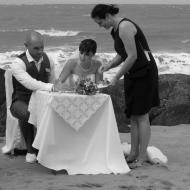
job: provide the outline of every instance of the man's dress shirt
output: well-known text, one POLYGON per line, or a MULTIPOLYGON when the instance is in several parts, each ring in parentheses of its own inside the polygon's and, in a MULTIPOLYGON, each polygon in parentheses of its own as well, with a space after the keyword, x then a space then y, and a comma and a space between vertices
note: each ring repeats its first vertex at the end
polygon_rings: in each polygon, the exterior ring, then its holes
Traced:
MULTIPOLYGON (((50 63, 50 68, 49 83, 45 83, 41 81, 39 81, 31 77, 26 71, 26 66, 24 62, 19 58, 16 58, 15 62, 11 64, 11 71, 13 75, 16 79, 18 81, 25 87, 33 91, 39 90, 50 91, 52 90, 53 84, 55 80, 55 66, 54 62, 51 57, 47 55, 49 59, 50 63)), ((34 62, 38 70, 40 70, 41 63, 43 60, 43 58, 42 58, 37 62, 33 59, 28 50, 26 52, 26 56, 29 62, 34 62)))

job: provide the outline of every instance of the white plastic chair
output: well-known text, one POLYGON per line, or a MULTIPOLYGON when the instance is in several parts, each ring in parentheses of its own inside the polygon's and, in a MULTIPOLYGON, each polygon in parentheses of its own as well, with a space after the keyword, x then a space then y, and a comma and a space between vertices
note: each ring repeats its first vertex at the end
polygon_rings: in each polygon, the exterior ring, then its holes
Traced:
POLYGON ((10 108, 12 100, 13 87, 12 82, 12 74, 10 70, 6 70, 5 75, 5 82, 6 100, 7 109, 6 128, 6 141, 5 146, 2 147, 2 153, 5 154, 9 153, 13 153, 15 148, 18 149, 22 150, 26 149, 26 147, 24 139, 22 135, 21 134, 20 128, 18 123, 18 119, 12 116, 11 111, 10 113, 10 108))

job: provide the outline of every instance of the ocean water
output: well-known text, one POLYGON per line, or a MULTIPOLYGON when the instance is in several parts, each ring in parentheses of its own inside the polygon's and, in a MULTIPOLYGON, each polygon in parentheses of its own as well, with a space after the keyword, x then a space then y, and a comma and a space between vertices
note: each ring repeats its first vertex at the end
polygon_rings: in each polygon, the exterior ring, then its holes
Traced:
MULTIPOLYGON (((113 41, 109 33, 109 32, 95 24, 90 17, 90 13, 94 5, 79 5, 22 5, 18 6, 12 5, 0 5, 0 65, 14 62, 15 56, 25 50, 24 47, 24 40, 26 31, 30 29, 34 29, 38 31, 44 36, 45 44, 45 50, 53 57, 56 63, 57 74, 58 76, 67 59, 77 52, 80 41, 86 38, 92 38, 96 40, 98 45, 97 56, 103 63, 107 63, 115 54, 113 47, 113 41)), ((136 22, 143 30, 148 40, 149 44, 157 63, 160 74, 169 73, 177 73, 190 74, 190 5, 119 5, 120 9, 120 16, 129 18, 136 22)), ((115 73, 117 69, 105 73, 105 77, 109 78, 115 73)))

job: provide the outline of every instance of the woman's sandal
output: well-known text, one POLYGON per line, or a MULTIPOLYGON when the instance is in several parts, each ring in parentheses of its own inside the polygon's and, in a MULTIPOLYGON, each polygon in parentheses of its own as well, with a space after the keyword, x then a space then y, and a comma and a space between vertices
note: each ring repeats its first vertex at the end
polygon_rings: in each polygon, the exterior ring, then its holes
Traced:
POLYGON ((132 163, 137 159, 135 157, 131 158, 129 158, 129 155, 126 159, 126 161, 128 164, 132 163))
POLYGON ((130 170, 131 169, 135 169, 139 167, 141 167, 145 165, 146 161, 142 161, 136 160, 130 164, 129 165, 130 170))
POLYGON ((129 164, 134 162, 136 160, 134 159, 126 159, 127 163, 129 164))

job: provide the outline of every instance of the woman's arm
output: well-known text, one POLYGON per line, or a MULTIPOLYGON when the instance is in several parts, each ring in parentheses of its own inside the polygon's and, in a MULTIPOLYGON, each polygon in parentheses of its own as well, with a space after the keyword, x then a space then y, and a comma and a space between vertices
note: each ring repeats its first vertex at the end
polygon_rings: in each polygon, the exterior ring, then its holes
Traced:
POLYGON ((123 62, 123 61, 120 55, 118 53, 110 62, 109 64, 110 66, 109 70, 110 69, 111 69, 118 66, 119 65, 123 62))
POLYGON ((132 23, 128 22, 124 22, 122 23, 121 23, 119 27, 120 27, 120 34, 119 32, 120 38, 121 38, 125 48, 125 52, 126 51, 128 55, 121 67, 120 69, 115 76, 115 80, 117 80, 127 72, 128 72, 135 62, 135 61, 137 58, 137 53, 135 41, 135 35, 137 31, 135 26, 132 23))
POLYGON ((100 70, 100 68, 102 64, 100 61, 96 60, 97 67, 95 75, 95 82, 98 83, 98 82, 103 80, 103 74, 100 70))
POLYGON ((122 63, 123 60, 122 59, 120 55, 118 54, 110 61, 108 62, 110 63, 101 66, 99 70, 101 71, 99 72, 103 72, 108 71, 108 70, 113 68, 117 66, 122 63))
POLYGON ((52 58, 51 56, 46 54, 48 57, 50 64, 50 74, 48 80, 50 83, 55 83, 56 78, 55 67, 55 62, 52 58))
POLYGON ((59 79, 58 80, 62 83, 64 83, 68 77, 69 77, 72 72, 75 62, 72 58, 71 60, 68 60, 65 65, 59 76, 59 79))
POLYGON ((58 78, 58 80, 56 80, 53 87, 53 91, 59 91, 60 87, 66 80, 70 75, 72 72, 73 68, 75 64, 74 60, 68 60, 60 74, 58 78))

